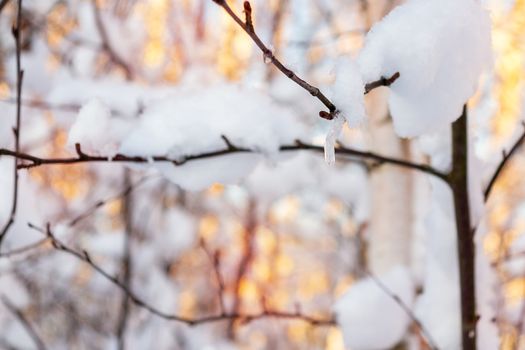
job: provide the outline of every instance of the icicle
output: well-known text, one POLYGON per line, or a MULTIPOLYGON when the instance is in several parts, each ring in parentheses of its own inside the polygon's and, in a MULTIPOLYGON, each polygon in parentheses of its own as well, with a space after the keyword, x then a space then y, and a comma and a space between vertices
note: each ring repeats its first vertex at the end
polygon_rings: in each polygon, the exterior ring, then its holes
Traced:
POLYGON ((324 148, 325 160, 328 165, 332 165, 335 164, 335 144, 340 134, 343 127, 345 120, 344 116, 339 115, 335 115, 337 116, 333 119, 331 127, 326 137, 325 144, 324 148))

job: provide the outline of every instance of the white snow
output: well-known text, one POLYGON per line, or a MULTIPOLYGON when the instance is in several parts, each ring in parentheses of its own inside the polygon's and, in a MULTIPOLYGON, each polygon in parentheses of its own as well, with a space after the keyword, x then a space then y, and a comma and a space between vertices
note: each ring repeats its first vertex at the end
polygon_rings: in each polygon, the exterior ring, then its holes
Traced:
POLYGON ((396 132, 403 137, 413 137, 443 127, 460 117, 462 107, 475 91, 480 74, 484 69, 489 67, 492 61, 491 49, 490 18, 477 0, 410 0, 403 5, 399 6, 373 27, 367 36, 364 47, 358 56, 358 63, 365 82, 375 81, 383 76, 388 77, 399 71, 400 77, 391 87, 389 104, 396 132))
MULTIPOLYGON (((141 116, 139 121, 122 143, 120 152, 127 155, 138 156, 167 155, 175 159, 182 159, 187 156, 228 149, 228 145, 222 136, 226 137, 233 145, 270 155, 279 151, 279 145, 292 143, 303 136, 303 128, 291 111, 276 104, 262 92, 227 84, 222 84, 197 90, 192 89, 180 91, 176 94, 151 104, 141 116)), ((169 179, 187 189, 194 190, 203 189, 215 182, 234 183, 249 173, 261 158, 254 154, 237 154, 226 157, 209 158, 204 161, 193 161, 181 167, 176 168, 168 163, 158 165, 169 179)))
MULTIPOLYGON (((262 91, 228 84, 218 84, 208 87, 184 88, 173 90, 170 95, 156 100, 148 99, 148 104, 138 119, 132 120, 112 116, 109 107, 98 98, 92 99, 82 107, 76 120, 70 130, 68 142, 71 147, 76 143, 80 144, 84 152, 91 154, 101 154, 111 156, 118 152, 130 156, 166 156, 181 161, 187 156, 198 155, 203 153, 227 150, 229 146, 223 136, 236 147, 244 148, 267 155, 278 153, 280 145, 293 143, 305 134, 303 126, 289 109, 278 105, 262 91)), ((199 190, 207 187, 215 182, 234 183, 249 173, 262 157, 256 154, 243 153, 226 156, 211 157, 202 161, 194 160, 178 168, 169 163, 160 163, 155 165, 166 177, 186 189, 199 190)), ((141 92, 137 91, 137 100, 141 92)), ((150 98, 152 94, 144 94, 150 98)))
POLYGON ((302 136, 302 129, 290 111, 277 105, 263 92, 228 84, 221 84, 215 86, 181 90, 174 94, 156 102, 152 102, 141 116, 140 121, 122 143, 121 152, 128 155, 141 156, 168 154, 174 157, 224 149, 226 145, 221 136, 225 136, 235 145, 266 153, 277 152, 280 144, 291 143, 302 136))
POLYGON ((190 214, 182 210, 174 208, 166 212, 162 217, 161 228, 159 231, 158 238, 155 242, 157 246, 155 248, 158 255, 169 261, 189 250, 197 241, 195 220, 190 214))
POLYGON ((340 58, 336 65, 335 81, 333 87, 333 102, 347 122, 349 127, 356 127, 361 125, 365 119, 364 90, 364 83, 361 77, 361 73, 357 64, 354 60, 347 58, 340 58))
POLYGON ((424 242, 426 257, 422 284, 423 290, 416 303, 416 316, 431 335, 433 340, 440 349, 461 349, 460 324, 460 310, 457 244, 452 193, 446 184, 440 180, 431 178, 430 182, 432 189, 425 219, 425 233, 424 242))
POLYGON ((129 131, 129 123, 124 120, 116 118, 112 118, 110 109, 99 99, 92 99, 80 109, 78 116, 71 128, 68 137, 68 146, 73 148, 76 143, 80 144, 83 152, 94 154, 113 155, 118 149, 118 141, 129 131))
POLYGON ((236 184, 243 178, 252 172, 258 163, 264 158, 259 154, 234 154, 223 156, 191 161, 184 165, 176 167, 169 163, 158 163, 155 166, 167 179, 187 190, 192 191, 197 191, 205 189, 214 183, 229 184, 236 184))
MULTIPOLYGON (((403 339, 411 320, 408 314, 392 296, 385 292, 376 281, 371 278, 366 278, 353 285, 337 302, 334 308, 337 317, 337 321, 342 330, 346 347, 355 350, 377 350, 391 348, 403 339)), ((402 302, 409 307, 413 304, 414 292, 414 286, 409 272, 405 267, 397 266, 382 276, 377 277, 379 281, 393 294, 399 297, 402 302)))
POLYGON ((331 123, 331 127, 326 137, 325 146, 325 161, 330 165, 335 164, 335 143, 341 132, 345 120, 349 127, 356 127, 362 124, 365 119, 364 90, 364 86, 358 66, 354 60, 342 57, 338 61, 336 65, 335 76, 335 80, 332 89, 332 100, 337 108, 336 118, 331 123))

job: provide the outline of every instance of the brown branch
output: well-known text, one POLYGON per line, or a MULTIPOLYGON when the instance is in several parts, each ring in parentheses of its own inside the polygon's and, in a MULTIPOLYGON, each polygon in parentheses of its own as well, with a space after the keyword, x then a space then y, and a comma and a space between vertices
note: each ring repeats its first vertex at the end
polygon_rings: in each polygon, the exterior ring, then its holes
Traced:
POLYGON ((452 191, 454 203, 457 243, 461 308, 461 324, 462 344, 464 350, 475 350, 477 346, 477 326, 478 317, 476 311, 476 290, 474 229, 471 222, 468 186, 469 177, 468 174, 468 124, 467 107, 465 104, 461 117, 453 123, 452 130, 452 171, 449 176, 449 184, 452 191))
MULTIPOLYGON (((238 264, 234 282, 234 289, 233 312, 237 313, 241 311, 241 284, 253 262, 254 257, 254 243, 256 227, 257 224, 255 210, 256 212, 256 206, 255 201, 250 200, 248 205, 247 216, 243 238, 242 256, 238 264)), ((235 333, 234 323, 233 321, 228 324, 228 335, 230 339, 234 339, 235 333)))
POLYGON ((142 299, 128 286, 115 276, 112 275, 95 263, 88 252, 84 250, 79 251, 69 247, 55 237, 48 223, 44 229, 29 223, 29 227, 44 234, 50 239, 53 246, 56 250, 61 251, 78 259, 89 265, 93 269, 107 280, 127 294, 129 298, 135 305, 144 309, 157 316, 166 320, 181 322, 191 326, 202 324, 233 320, 241 320, 244 324, 264 318, 277 318, 297 320, 301 320, 312 325, 321 326, 335 326, 335 321, 333 318, 327 319, 322 319, 300 313, 299 311, 292 312, 276 310, 264 310, 263 312, 251 314, 231 313, 224 313, 196 318, 191 318, 165 312, 159 309, 142 299))
POLYGON ((218 250, 213 253, 210 251, 206 245, 206 243, 201 237, 200 245, 206 254, 212 264, 213 269, 216 281, 218 286, 217 291, 217 296, 219 303, 220 311, 223 315, 226 311, 224 299, 225 285, 224 280, 220 272, 220 251, 218 250))
POLYGON ((382 77, 378 80, 374 82, 369 83, 365 85, 365 92, 363 93, 367 94, 373 90, 379 87, 388 87, 392 85, 400 76, 400 72, 395 72, 390 78, 382 77))
POLYGON ((0 15, 2 11, 8 3, 10 1, 8 0, 1 0, 0 3, 0 15))
MULTIPOLYGON (((337 108, 332 101, 328 98, 317 88, 298 76, 291 70, 284 65, 262 41, 255 31, 253 24, 251 6, 249 1, 244 1, 245 22, 231 9, 226 0, 211 0, 222 7, 233 20, 247 33, 263 54, 264 60, 271 63, 287 77, 319 100, 323 105, 327 107, 329 111, 321 111, 320 116, 325 119, 333 119, 337 113, 337 108)), ((382 78, 376 82, 366 84, 365 89, 365 94, 380 86, 389 86, 399 77, 399 73, 395 73, 391 78, 382 78)))
MULTIPOLYGON (((16 77, 17 91, 16 124, 13 130, 15 141, 15 152, 20 152, 21 118, 21 97, 22 91, 23 71, 21 67, 21 32, 22 8, 22 0, 18 0, 16 26, 12 28, 12 33, 15 40, 16 50, 16 65, 17 75, 16 77)), ((0 246, 15 220, 17 209, 18 199, 19 181, 18 164, 20 159, 16 158, 14 160, 13 174, 14 178, 12 203, 10 215, 8 220, 0 233, 0 246)))
MULTIPOLYGON (((522 301, 518 321, 515 327, 516 328, 517 334, 522 335, 524 331, 525 319, 525 301, 522 301)), ((515 346, 516 347, 512 348, 517 350, 523 348, 519 345, 522 345, 523 337, 519 337, 516 341, 515 346)), ((523 288, 522 290, 522 294, 524 292, 523 288)))
POLYGON ((35 344, 38 350, 45 350, 46 348, 45 344, 42 340, 29 321, 24 315, 22 311, 12 304, 10 300, 6 296, 2 296, 1 299, 3 303, 7 308, 19 321, 25 329, 35 344))
MULTIPOLYGON (((484 197, 485 201, 487 201, 494 186, 502 172, 512 157, 522 145, 525 141, 525 131, 514 144, 508 152, 503 151, 503 157, 496 170, 492 176, 484 192, 484 197)), ((523 122, 523 126, 525 127, 525 122, 523 122)))
POLYGON ((117 194, 104 200, 100 200, 88 208, 83 212, 70 221, 68 225, 72 227, 76 225, 81 221, 85 219, 90 216, 100 208, 106 205, 110 202, 114 201, 120 198, 128 196, 129 194, 152 177, 145 177, 140 180, 132 184, 129 184, 124 190, 117 194))
POLYGON ((104 24, 96 0, 91 1, 93 8, 96 26, 99 33, 102 44, 102 48, 108 55, 111 61, 116 65, 123 69, 127 80, 131 80, 133 77, 133 72, 131 68, 119 55, 113 48, 110 42, 105 25, 104 24))
MULTIPOLYGON (((96 156, 88 155, 82 152, 79 155, 77 147, 77 157, 51 158, 44 158, 25 153, 12 151, 7 149, 0 149, 0 155, 8 156, 17 158, 26 162, 17 165, 19 169, 27 169, 44 165, 62 165, 93 162, 106 163, 116 162, 119 163, 140 163, 163 162, 169 162, 176 166, 180 166, 192 161, 205 159, 239 153, 256 153, 258 151, 236 146, 229 142, 226 148, 213 151, 190 155, 181 156, 176 159, 170 158, 166 156, 153 156, 149 157, 129 156, 118 154, 114 156, 96 156)), ((448 175, 428 165, 415 163, 410 161, 381 155, 371 152, 357 150, 340 146, 335 150, 336 154, 371 162, 375 164, 387 164, 417 170, 437 177, 445 181, 448 181, 448 175)), ((304 143, 300 141, 296 141, 295 145, 282 145, 279 151, 286 152, 299 151, 306 150, 320 153, 324 153, 324 148, 320 146, 304 143)))

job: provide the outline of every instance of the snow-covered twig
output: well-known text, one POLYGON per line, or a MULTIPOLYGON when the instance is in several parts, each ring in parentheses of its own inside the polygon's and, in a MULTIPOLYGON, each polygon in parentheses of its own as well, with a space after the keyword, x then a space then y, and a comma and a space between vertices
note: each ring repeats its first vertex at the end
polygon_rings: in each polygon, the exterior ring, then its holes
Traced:
MULTIPOLYGON (((18 169, 27 169, 45 165, 62 165, 93 162, 106 163, 116 162, 121 163, 140 163, 163 162, 169 162, 176 166, 180 166, 192 161, 196 160, 212 158, 237 153, 256 153, 258 151, 236 146, 231 143, 224 149, 179 157, 176 160, 166 156, 153 156, 149 157, 127 156, 122 154, 118 154, 114 156, 95 156, 89 155, 81 151, 80 146, 77 147, 77 157, 45 158, 36 156, 26 153, 13 151, 8 149, 0 149, 0 156, 10 156, 26 162, 18 165, 18 169)), ((336 154, 369 161, 375 164, 389 164, 397 166, 420 171, 437 177, 447 182, 447 174, 444 173, 428 165, 416 163, 410 161, 382 155, 376 153, 365 151, 361 151, 341 146, 335 149, 336 154)), ((320 153, 324 153, 324 147, 298 141, 292 145, 282 145, 279 149, 283 152, 288 152, 306 150, 320 153)))
POLYGON ((296 320, 301 320, 315 326, 334 326, 336 321, 332 318, 321 319, 314 316, 306 315, 298 311, 291 312, 276 310, 263 310, 262 312, 249 314, 222 312, 216 315, 205 316, 198 318, 192 318, 168 313, 159 309, 142 299, 127 285, 120 280, 117 276, 113 276, 99 265, 95 263, 88 252, 84 250, 79 251, 70 247, 65 244, 55 236, 48 223, 44 229, 29 223, 30 228, 46 235, 50 240, 54 248, 72 256, 82 261, 87 264, 107 280, 127 294, 129 298, 135 305, 144 309, 155 315, 164 319, 184 323, 191 326, 202 324, 233 320, 240 320, 245 324, 254 321, 266 318, 276 318, 296 320))
POLYGON ((40 337, 26 317, 24 316, 23 312, 16 307, 7 297, 3 296, 1 298, 2 302, 6 307, 20 322, 31 338, 35 344, 38 350, 45 350, 46 348, 45 344, 40 337))
MULTIPOLYGON (((525 141, 525 131, 514 144, 508 152, 503 151, 503 157, 496 170, 490 180, 484 192, 485 201, 487 201, 494 186, 502 172, 512 157, 522 145, 525 141)), ((522 126, 525 128, 525 121, 522 126)))
MULTIPOLYGON (((22 89, 23 71, 21 67, 21 31, 22 9, 22 0, 18 0, 16 26, 13 28, 12 33, 15 40, 16 50, 16 67, 17 75, 16 73, 17 94, 16 117, 16 124, 13 129, 15 141, 15 152, 20 152, 21 118, 21 99, 22 89)), ((15 157, 14 162, 14 177, 13 194, 10 215, 8 220, 0 233, 0 245, 14 222, 17 210, 18 199, 19 181, 18 166, 20 159, 15 157)))
POLYGON ((49 240, 46 238, 44 238, 40 240, 30 244, 24 246, 0 253, 0 257, 10 257, 21 254, 25 253, 32 250, 40 247, 44 245, 49 240))

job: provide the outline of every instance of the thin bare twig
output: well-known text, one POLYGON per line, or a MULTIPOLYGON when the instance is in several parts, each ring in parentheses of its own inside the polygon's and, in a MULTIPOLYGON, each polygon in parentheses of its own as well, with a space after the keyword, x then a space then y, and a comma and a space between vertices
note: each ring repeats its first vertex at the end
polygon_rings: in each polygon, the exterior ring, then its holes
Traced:
POLYGON ((388 87, 394 83, 400 76, 400 72, 396 72, 389 78, 382 77, 378 80, 374 82, 369 83, 365 85, 365 92, 363 93, 367 94, 371 92, 373 90, 379 87, 388 87))
POLYGON ((212 265, 216 281, 218 286, 217 291, 217 296, 219 301, 220 313, 226 313, 224 298, 225 285, 224 280, 220 272, 220 251, 218 250, 213 253, 210 251, 206 245, 206 243, 202 238, 200 241, 200 245, 208 257, 212 265))
POLYGON ((99 200, 93 205, 88 208, 69 222, 69 226, 72 227, 78 224, 79 222, 92 215, 95 211, 111 202, 123 197, 127 196, 138 187, 144 183, 153 177, 145 177, 132 184, 130 184, 126 187, 119 193, 115 195, 104 200, 99 200))
MULTIPOLYGON (((16 79, 17 89, 16 124, 13 130, 15 141, 15 152, 20 152, 21 118, 21 99, 22 89, 23 71, 21 67, 21 31, 22 9, 22 0, 18 0, 16 26, 12 29, 12 33, 15 40, 16 48, 16 65, 17 75, 16 79)), ((18 164, 20 159, 16 158, 14 160, 14 168, 13 173, 14 179, 12 203, 10 215, 0 234, 0 246, 15 220, 17 209, 18 199, 19 181, 18 164)))
MULTIPOLYGON (((485 201, 487 201, 494 186, 502 172, 512 157, 522 145, 525 141, 525 131, 514 144, 508 152, 503 151, 503 156, 502 160, 499 164, 495 172, 492 176, 484 192, 485 201)), ((523 126, 525 127, 525 122, 523 122, 523 126)))
POLYGON ((10 0, 1 0, 0 3, 0 14, 5 7, 9 1, 10 0))
MULTIPOLYGON (((238 264, 234 282, 234 289, 233 312, 238 313, 241 309, 242 302, 241 293, 241 284, 254 260, 255 256, 254 245, 256 226, 257 225, 255 211, 256 213, 256 204, 254 200, 250 200, 248 206, 245 228, 243 231, 243 240, 242 255, 238 264)), ((228 326, 228 335, 231 340, 235 337, 235 325, 233 321, 231 321, 228 326)))
MULTIPOLYGON (((249 35, 252 40, 262 52, 264 60, 271 63, 280 71, 291 80, 304 89, 319 100, 324 106, 328 108, 329 112, 321 111, 320 116, 325 119, 332 119, 336 116, 337 108, 333 102, 328 98, 317 88, 298 76, 291 70, 284 65, 262 41, 255 31, 252 18, 252 9, 249 1, 244 1, 245 22, 231 9, 226 0, 211 0, 222 7, 231 18, 249 35)), ((365 89, 365 94, 373 89, 382 86, 389 86, 399 78, 399 73, 395 73, 391 78, 381 78, 379 81, 366 84, 365 89)))
POLYGON ((42 246, 49 240, 47 238, 43 238, 33 243, 17 248, 4 252, 0 253, 0 257, 11 257, 17 255, 22 254, 42 246))
POLYGON ((3 303, 12 314, 18 319, 29 335, 37 347, 38 350, 46 350, 45 344, 42 340, 29 321, 24 315, 22 311, 12 304, 12 303, 6 296, 2 296, 1 299, 3 303))
MULTIPOLYGON (((123 202, 122 218, 125 224, 124 253, 122 260, 122 267, 123 279, 122 283, 128 288, 131 286, 132 276, 132 250, 131 242, 133 235, 133 198, 131 194, 131 190, 133 187, 130 181, 130 170, 126 168, 124 171, 124 186, 125 188, 123 202)), ((116 331, 118 347, 119 350, 124 350, 126 347, 126 329, 130 315, 131 307, 129 297, 126 292, 123 292, 121 304, 121 308, 116 331)))
MULTIPOLYGON (((518 321, 516 325, 516 330, 519 335, 523 334, 525 322, 525 301, 522 301, 518 321)), ((522 344, 523 337, 519 337, 516 341, 515 346, 513 349, 517 350, 523 348, 519 346, 522 344)), ((522 288, 522 294, 524 290, 522 288)))
POLYGON ((140 298, 131 288, 131 286, 127 286, 117 277, 112 275, 95 263, 87 251, 83 250, 79 251, 69 247, 55 237, 48 223, 44 229, 29 223, 29 227, 46 235, 51 241, 54 248, 70 255, 82 261, 87 264, 107 280, 127 294, 130 300, 136 305, 163 319, 180 322, 192 326, 201 324, 232 320, 241 320, 244 324, 265 318, 275 318, 301 320, 312 325, 321 326, 334 326, 336 321, 332 318, 328 319, 321 319, 316 317, 303 314, 297 311, 293 312, 274 310, 264 310, 263 312, 251 314, 231 313, 224 313, 196 318, 191 318, 165 312, 159 309, 140 298))
MULTIPOLYGON (((42 110, 49 110, 66 112, 77 113, 81 107, 80 105, 76 104, 54 104, 44 101, 39 100, 35 100, 23 99, 20 104, 24 107, 32 108, 42 110)), ((4 100, 0 100, 1 103, 13 104, 17 104, 17 98, 9 98, 4 100)))
POLYGON ((111 61, 116 65, 123 69, 127 80, 131 80, 133 77, 133 71, 127 62, 126 63, 114 49, 110 43, 110 40, 105 26, 102 19, 96 0, 91 1, 94 13, 95 21, 102 43, 102 48, 108 55, 111 61))

